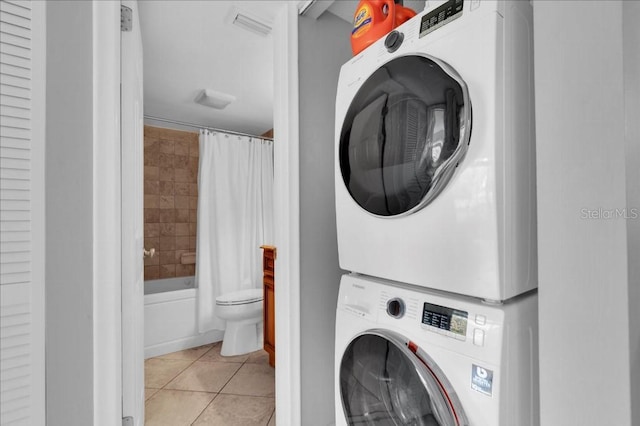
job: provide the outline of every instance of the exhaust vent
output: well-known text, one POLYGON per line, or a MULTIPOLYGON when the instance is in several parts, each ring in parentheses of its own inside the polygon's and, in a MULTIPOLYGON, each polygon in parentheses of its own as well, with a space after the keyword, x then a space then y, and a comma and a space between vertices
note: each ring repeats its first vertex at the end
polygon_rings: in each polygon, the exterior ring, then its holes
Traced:
POLYGON ((195 99, 195 102, 205 106, 211 107, 217 109, 223 109, 226 107, 232 102, 236 100, 235 96, 219 92, 209 89, 204 89, 199 93, 195 99))
POLYGON ((265 37, 271 33, 272 29, 272 22, 264 18, 243 10, 233 7, 229 19, 230 23, 246 30, 265 37))

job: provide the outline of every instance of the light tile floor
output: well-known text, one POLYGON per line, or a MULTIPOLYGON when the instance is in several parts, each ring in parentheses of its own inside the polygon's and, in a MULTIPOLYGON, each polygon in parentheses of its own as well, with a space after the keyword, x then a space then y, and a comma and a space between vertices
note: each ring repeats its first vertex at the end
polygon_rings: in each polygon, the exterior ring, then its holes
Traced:
POLYGON ((275 398, 274 369, 268 365, 268 354, 262 350, 242 356, 224 357, 220 355, 221 342, 219 342, 145 360, 145 426, 275 426, 275 398))

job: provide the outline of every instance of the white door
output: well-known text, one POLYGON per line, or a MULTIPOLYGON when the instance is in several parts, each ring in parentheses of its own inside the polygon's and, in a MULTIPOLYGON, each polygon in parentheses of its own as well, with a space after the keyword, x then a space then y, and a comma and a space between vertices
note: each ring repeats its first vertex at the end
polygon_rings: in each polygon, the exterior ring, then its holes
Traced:
POLYGON ((125 22, 121 34, 121 108, 122 202, 122 334, 123 362, 122 366, 123 404, 123 418, 132 417, 134 422, 124 423, 128 426, 142 426, 144 422, 144 378, 143 255, 143 89, 142 44, 136 0, 124 0, 121 2, 126 21, 130 9, 130 22, 125 22))

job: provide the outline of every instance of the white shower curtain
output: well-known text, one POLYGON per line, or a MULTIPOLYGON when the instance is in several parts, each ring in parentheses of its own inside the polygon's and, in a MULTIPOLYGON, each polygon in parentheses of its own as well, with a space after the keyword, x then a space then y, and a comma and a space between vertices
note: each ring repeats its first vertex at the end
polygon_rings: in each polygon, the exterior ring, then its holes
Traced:
POLYGON ((273 142, 262 139, 201 130, 198 190, 197 246, 196 253, 196 279, 198 287, 198 307, 199 329, 201 333, 211 330, 223 330, 226 322, 219 319, 215 312, 215 300, 218 295, 240 290, 262 287, 262 257, 260 245, 273 244, 273 142))

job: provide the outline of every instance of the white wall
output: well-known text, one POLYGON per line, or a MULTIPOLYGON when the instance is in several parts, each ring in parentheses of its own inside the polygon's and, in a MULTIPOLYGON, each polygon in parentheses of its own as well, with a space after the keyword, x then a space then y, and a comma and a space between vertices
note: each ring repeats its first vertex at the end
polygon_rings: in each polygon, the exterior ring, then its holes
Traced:
MULTIPOLYGON (((623 43, 625 115, 627 206, 637 208, 640 215, 640 36, 640 2, 623 2, 623 43)), ((640 425, 640 219, 627 222, 627 232, 629 279, 630 350, 631 372, 630 379, 631 385, 632 425, 640 425)))
POLYGON ((47 100, 46 141, 46 351, 47 425, 93 425, 93 248, 92 207, 93 199, 92 176, 93 152, 92 146, 93 119, 92 114, 93 90, 91 2, 50 2, 47 8, 47 100))
MULTIPOLYGON (((637 238, 627 230, 638 226, 638 219, 606 218, 611 210, 635 207, 626 203, 637 200, 637 145, 633 159, 627 151, 632 142, 625 143, 625 113, 637 123, 639 112, 636 103, 632 112, 630 99, 625 112, 625 85, 637 84, 637 74, 623 82, 623 74, 633 66, 623 67, 623 9, 632 9, 621 2, 571 1, 536 1, 534 7, 538 188, 541 425, 631 425, 630 355, 638 359, 637 341, 638 329, 637 319, 630 330, 629 308, 639 309, 628 297, 638 289, 632 290, 630 278, 631 263, 637 263, 637 241, 628 243, 628 237, 637 238), (635 350, 630 354, 630 337, 634 340, 635 350), (636 171, 627 171, 628 166, 635 167, 636 171)), ((626 44, 627 49, 637 49, 638 42, 626 44)), ((629 23, 638 21, 637 6, 635 16, 629 23)), ((638 383, 634 385, 636 404, 638 383)), ((637 51, 633 63, 637 67, 637 51)))
POLYGON ((351 56, 349 37, 351 25, 330 14, 324 14, 317 20, 302 16, 299 20, 298 50, 299 54, 299 75, 300 143, 299 147, 300 169, 300 323, 301 337, 301 416, 303 425, 327 425, 334 421, 333 371, 335 313, 340 274, 338 265, 334 189, 334 129, 335 99, 339 69, 351 56))

